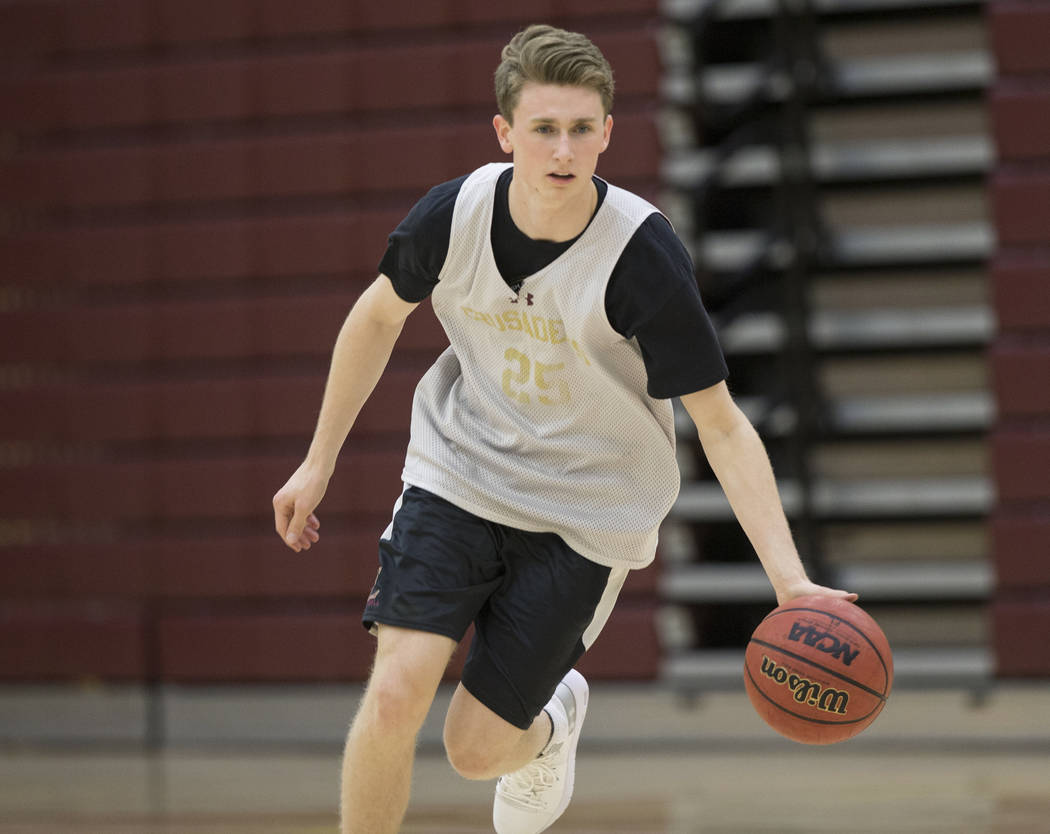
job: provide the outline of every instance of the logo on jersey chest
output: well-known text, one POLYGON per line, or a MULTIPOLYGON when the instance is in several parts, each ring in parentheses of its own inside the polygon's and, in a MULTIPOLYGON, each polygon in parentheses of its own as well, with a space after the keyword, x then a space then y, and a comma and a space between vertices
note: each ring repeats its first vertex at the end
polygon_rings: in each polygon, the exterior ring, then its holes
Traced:
MULTIPOLYGON (((553 319, 542 315, 516 310, 511 310, 500 313, 487 313, 463 306, 464 313, 471 319, 485 324, 501 332, 512 331, 520 331, 534 340, 557 345, 568 341, 564 323, 561 319, 553 319)), ((527 304, 533 303, 527 299, 527 304)))

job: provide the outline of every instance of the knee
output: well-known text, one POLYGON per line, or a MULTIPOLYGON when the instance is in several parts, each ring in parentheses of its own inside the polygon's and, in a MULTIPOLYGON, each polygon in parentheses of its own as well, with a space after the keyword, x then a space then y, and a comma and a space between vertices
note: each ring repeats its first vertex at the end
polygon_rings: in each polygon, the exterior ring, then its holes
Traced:
POLYGON ((504 772, 501 765, 512 747, 491 736, 485 737, 453 731, 446 723, 443 740, 449 763, 458 774, 464 778, 472 780, 486 780, 500 776, 504 772))
POLYGON ((430 707, 434 692, 428 687, 420 684, 409 675, 393 672, 377 672, 369 681, 361 711, 374 730, 385 735, 415 734, 419 731, 430 707))
POLYGON ((493 755, 493 751, 478 744, 474 744, 466 740, 451 738, 446 734, 444 741, 447 757, 450 764, 457 773, 465 779, 474 780, 486 780, 502 774, 493 772, 501 757, 493 755))

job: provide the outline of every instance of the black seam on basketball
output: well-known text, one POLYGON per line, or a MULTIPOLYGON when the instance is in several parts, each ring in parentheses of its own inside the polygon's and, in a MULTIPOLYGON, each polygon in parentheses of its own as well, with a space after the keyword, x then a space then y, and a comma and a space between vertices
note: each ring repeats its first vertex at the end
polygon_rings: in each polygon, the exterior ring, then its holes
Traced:
POLYGON ((763 691, 758 682, 753 676, 749 668, 745 667, 745 672, 755 691, 776 708, 787 714, 807 722, 833 726, 844 726, 865 721, 882 709, 882 704, 878 704, 873 710, 858 718, 839 721, 825 720, 794 712, 773 699, 763 691))
POLYGON ((752 637, 750 642, 752 642, 783 654, 821 670, 876 697, 885 702, 887 696, 882 694, 871 688, 828 667, 818 663, 806 657, 771 643, 752 637))
POLYGON ((828 611, 816 608, 802 607, 796 607, 783 610, 776 609, 764 618, 763 622, 775 616, 802 611, 806 611, 830 617, 846 625, 852 629, 864 639, 872 649, 882 665, 885 679, 889 689, 890 675, 889 669, 881 653, 869 637, 855 624, 828 611))

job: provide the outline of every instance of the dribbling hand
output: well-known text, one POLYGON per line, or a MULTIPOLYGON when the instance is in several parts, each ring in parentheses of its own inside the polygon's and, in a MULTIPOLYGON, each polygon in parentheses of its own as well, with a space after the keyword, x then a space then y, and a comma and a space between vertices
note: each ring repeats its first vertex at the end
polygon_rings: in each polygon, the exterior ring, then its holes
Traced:
POLYGON ((792 599, 804 596, 823 596, 833 598, 843 599, 849 602, 857 602, 858 594, 843 590, 833 589, 805 580, 777 590, 777 601, 779 606, 792 599))

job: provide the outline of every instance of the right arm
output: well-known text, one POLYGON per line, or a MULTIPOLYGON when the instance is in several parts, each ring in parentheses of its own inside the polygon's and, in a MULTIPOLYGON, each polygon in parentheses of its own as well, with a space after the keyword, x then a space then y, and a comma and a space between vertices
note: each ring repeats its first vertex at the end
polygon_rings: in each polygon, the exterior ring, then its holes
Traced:
POLYGON ((316 429, 305 460, 273 498, 276 531, 288 546, 297 552, 317 541, 319 524, 314 512, 324 495, 339 452, 358 414, 379 381, 407 317, 418 305, 400 299, 387 276, 381 274, 362 294, 349 313, 337 337, 316 429))

